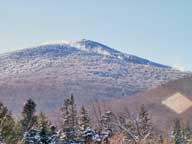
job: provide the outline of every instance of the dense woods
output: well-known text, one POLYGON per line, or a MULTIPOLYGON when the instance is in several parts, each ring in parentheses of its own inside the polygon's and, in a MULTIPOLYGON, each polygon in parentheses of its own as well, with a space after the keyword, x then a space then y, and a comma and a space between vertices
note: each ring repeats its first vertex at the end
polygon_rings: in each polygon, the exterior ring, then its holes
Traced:
POLYGON ((133 117, 128 111, 120 114, 115 114, 111 111, 107 110, 103 111, 97 106, 94 107, 95 111, 95 115, 96 122, 93 121, 84 105, 79 110, 76 106, 75 101, 73 94, 71 97, 64 100, 63 106, 61 106, 60 110, 62 117, 61 116, 62 121, 59 127, 54 126, 48 118, 45 113, 41 112, 37 114, 36 111, 36 103, 31 99, 27 100, 19 117, 15 118, 12 117, 11 113, 3 103, 0 103, 0 143, 3 144, 188 144, 192 143, 192 131, 190 123, 184 124, 178 119, 174 121, 172 126, 172 130, 166 133, 160 131, 155 128, 151 120, 152 116, 151 117, 143 104, 138 111, 133 117))

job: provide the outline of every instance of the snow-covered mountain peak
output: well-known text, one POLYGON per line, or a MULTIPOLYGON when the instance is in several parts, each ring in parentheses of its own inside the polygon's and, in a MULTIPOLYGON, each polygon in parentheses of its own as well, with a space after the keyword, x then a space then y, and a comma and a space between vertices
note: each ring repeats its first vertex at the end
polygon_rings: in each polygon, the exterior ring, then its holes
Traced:
POLYGON ((107 46, 97 42, 90 40, 84 39, 80 39, 82 40, 72 41, 68 41, 62 40, 58 41, 46 42, 40 44, 40 46, 45 46, 43 47, 49 46, 53 46, 57 45, 64 46, 73 47, 77 48, 81 50, 91 50, 99 48, 104 50, 104 49, 108 50, 111 49, 107 46))
POLYGON ((97 42, 85 39, 80 39, 82 40, 74 41, 57 41, 49 43, 44 43, 38 46, 21 50, 14 52, 5 54, 0 56, 0 59, 6 60, 7 59, 11 59, 16 60, 21 59, 25 59, 27 60, 31 58, 43 58, 45 57, 49 59, 54 59, 57 57, 63 57, 71 55, 76 55, 83 57, 86 55, 95 55, 95 56, 99 55, 102 57, 110 57, 109 59, 113 61, 118 61, 122 63, 131 63, 144 65, 148 66, 149 65, 157 67, 165 68, 169 68, 168 66, 162 65, 136 56, 124 53, 97 42))
POLYGON ((73 41, 65 43, 66 44, 70 45, 72 47, 78 48, 78 49, 83 51, 92 52, 103 55, 107 55, 112 56, 114 52, 118 52, 110 48, 109 47, 97 42, 85 39, 82 39, 78 41, 73 41))
POLYGON ((125 97, 140 92, 144 91, 173 80, 182 78, 187 75, 185 72, 178 71, 166 66, 132 55, 127 54, 111 48, 100 43, 83 39, 82 40, 69 42, 61 41, 43 44, 34 47, 21 50, 6 54, 0 55, 0 98, 5 103, 7 103, 11 110, 17 109, 23 102, 27 98, 32 98, 37 100, 39 106, 42 106, 42 109, 46 109, 53 111, 61 104, 63 98, 73 93, 76 97, 78 102, 83 103, 91 101, 96 98, 101 100, 105 99, 125 97), (16 102, 11 104, 10 100, 16 102))
POLYGON ((73 52, 76 51, 80 51, 85 52, 98 54, 103 55, 114 56, 118 54, 118 57, 120 58, 119 54, 120 55, 122 55, 122 53, 111 48, 107 46, 97 42, 85 39, 80 39, 82 40, 72 41, 63 41, 65 40, 59 41, 45 42, 40 44, 39 46, 36 46, 24 49, 11 53, 10 54, 16 53, 18 54, 20 53, 25 54, 30 52, 31 53, 30 55, 41 53, 41 55, 43 51, 43 54, 52 52, 52 54, 55 53, 60 52, 60 55, 63 51, 65 53, 66 51, 70 52, 69 51, 73 52))

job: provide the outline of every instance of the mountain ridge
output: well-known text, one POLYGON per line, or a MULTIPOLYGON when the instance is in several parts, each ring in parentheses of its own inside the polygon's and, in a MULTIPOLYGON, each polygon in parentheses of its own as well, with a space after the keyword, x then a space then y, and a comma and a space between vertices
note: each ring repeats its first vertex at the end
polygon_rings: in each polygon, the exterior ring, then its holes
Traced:
POLYGON ((0 55, 0 101, 4 102, 10 109, 16 113, 21 110, 22 105, 29 97, 37 101, 39 111, 53 111, 57 108, 62 105, 64 99, 73 93, 78 102, 78 105, 89 103, 95 99, 101 100, 116 99, 128 96, 151 89, 157 86, 168 82, 172 80, 179 79, 189 74, 157 63, 154 63, 139 57, 126 54, 121 52, 99 43, 87 40, 80 40, 80 41, 64 44, 55 44, 43 45, 33 48, 26 49, 2 55, 0 55))
MULTIPOLYGON (((148 65, 152 65, 160 67, 171 68, 170 66, 165 65, 154 62, 151 61, 137 56, 124 53, 97 42, 85 39, 82 39, 78 41, 69 41, 55 42, 42 44, 38 46, 27 48, 11 52, 6 53, 4 54, 0 54, 0 57, 6 57, 6 56, 18 54, 18 57, 20 57, 24 56, 25 53, 37 53, 37 54, 39 53, 34 51, 39 49, 43 52, 46 53, 46 50, 53 48, 53 47, 59 50, 70 48, 71 50, 78 51, 91 52, 97 54, 105 55, 108 56, 112 56, 116 57, 120 59, 125 59, 126 61, 138 63, 148 65)), ((28 56, 30 56, 29 54, 28 56)))

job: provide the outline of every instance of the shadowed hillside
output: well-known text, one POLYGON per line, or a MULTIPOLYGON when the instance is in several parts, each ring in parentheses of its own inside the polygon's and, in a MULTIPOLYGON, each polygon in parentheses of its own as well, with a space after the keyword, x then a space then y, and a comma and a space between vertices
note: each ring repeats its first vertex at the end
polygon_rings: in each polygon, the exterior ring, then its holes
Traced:
MULTIPOLYGON (((183 121, 191 120, 192 116, 192 107, 190 107, 185 110, 180 114, 177 113, 173 110, 162 104, 162 102, 171 96, 172 96, 179 93, 190 100, 192 100, 192 77, 185 77, 185 78, 174 81, 172 81, 166 84, 164 84, 156 88, 143 93, 141 93, 122 99, 113 101, 104 105, 106 105, 112 109, 117 112, 123 112, 127 107, 131 113, 134 113, 140 106, 140 105, 144 104, 151 113, 152 116, 155 122, 155 124, 162 128, 166 128, 168 126, 172 123, 174 119, 179 118, 185 120, 183 121)), ((182 98, 181 101, 178 106, 182 103, 182 98)), ((173 100, 172 103, 175 104, 173 103, 177 100, 173 100)))

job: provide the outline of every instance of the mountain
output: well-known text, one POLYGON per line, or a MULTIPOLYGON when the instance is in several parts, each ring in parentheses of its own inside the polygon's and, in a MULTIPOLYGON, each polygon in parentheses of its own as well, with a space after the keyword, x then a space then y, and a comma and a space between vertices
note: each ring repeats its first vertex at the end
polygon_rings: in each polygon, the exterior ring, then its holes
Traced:
POLYGON ((160 64, 132 55, 126 54, 94 41, 86 40, 84 39, 79 41, 65 42, 46 44, 13 52, 0 55, 0 101, 3 101, 13 113, 18 113, 21 109, 24 102, 29 98, 34 99, 38 105, 38 111, 42 111, 49 112, 53 111, 62 105, 64 99, 72 93, 75 95, 78 104, 85 104, 96 99, 103 100, 115 99, 125 97, 154 88, 160 85, 186 76, 188 73, 180 71, 165 65, 160 64))

